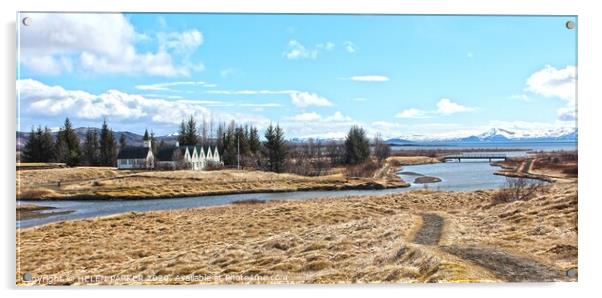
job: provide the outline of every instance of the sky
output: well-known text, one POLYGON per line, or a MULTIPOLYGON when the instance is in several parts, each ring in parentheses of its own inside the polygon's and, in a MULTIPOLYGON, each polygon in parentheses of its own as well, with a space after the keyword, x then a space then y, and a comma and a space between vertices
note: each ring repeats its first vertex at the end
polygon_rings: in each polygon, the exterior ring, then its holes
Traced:
POLYGON ((17 110, 18 130, 28 130, 40 124, 56 130, 68 116, 76 127, 99 127, 105 118, 114 130, 141 133, 147 128, 159 135, 174 133, 183 119, 192 115, 199 121, 236 121, 264 128, 273 123, 282 126, 288 138, 342 138, 352 125, 361 125, 372 135, 379 133, 384 137, 451 137, 474 135, 493 128, 532 133, 576 128, 576 29, 568 30, 565 25, 568 20, 578 23, 575 16, 452 16, 253 14, 132 14, 20 13, 18 19, 29 18, 29 27, 18 21, 17 110))

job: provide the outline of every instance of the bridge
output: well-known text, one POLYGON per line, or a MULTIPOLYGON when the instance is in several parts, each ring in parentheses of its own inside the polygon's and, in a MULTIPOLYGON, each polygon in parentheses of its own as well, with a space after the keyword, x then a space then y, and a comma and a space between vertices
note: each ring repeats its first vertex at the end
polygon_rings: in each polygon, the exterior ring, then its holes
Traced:
POLYGON ((456 160, 460 163, 462 159, 479 160, 487 160, 490 162, 493 160, 507 160, 507 156, 504 154, 491 154, 487 153, 489 154, 463 154, 449 155, 442 157, 442 161, 447 162, 445 161, 452 160, 456 160))

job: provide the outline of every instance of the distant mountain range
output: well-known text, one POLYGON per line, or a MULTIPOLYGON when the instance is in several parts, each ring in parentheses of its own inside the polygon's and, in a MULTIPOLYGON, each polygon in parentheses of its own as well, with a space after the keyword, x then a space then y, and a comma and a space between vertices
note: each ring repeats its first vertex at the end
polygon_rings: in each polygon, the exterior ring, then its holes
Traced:
MULTIPOLYGON (((562 129, 543 131, 538 134, 514 132, 506 129, 498 128, 494 128, 480 134, 466 137, 450 138, 438 138, 429 136, 419 135, 403 136, 386 140, 386 143, 393 145, 409 145, 432 144, 482 143, 507 142, 575 142, 578 136, 577 129, 562 129)), ((117 142, 120 139, 121 135, 125 135, 127 144, 131 146, 141 146, 143 135, 138 134, 126 131, 117 131, 113 133, 117 142)), ((17 149, 21 150, 29 138, 31 132, 16 132, 17 149)), ((178 137, 178 133, 172 133, 167 135, 154 137, 157 142, 164 141, 169 144, 175 143, 178 137)), ((88 128, 83 127, 75 129, 82 143, 84 142, 88 129, 96 130, 100 134, 100 128, 88 128)), ((340 139, 315 139, 316 142, 326 143, 333 140, 338 143, 344 142, 340 139)), ((306 139, 295 138, 288 140, 293 143, 306 143, 306 139)), ((55 137, 59 132, 52 132, 55 137)))
POLYGON ((466 143, 484 143, 507 142, 573 142, 577 141, 578 134, 577 129, 560 129, 543 131, 537 134, 532 133, 516 132, 510 130, 499 128, 492 128, 480 134, 465 137, 449 138, 439 138, 421 135, 404 136, 396 138, 388 139, 386 142, 393 145, 431 144, 466 143))
MULTIPOLYGON (((117 143, 121 137, 121 135, 125 135, 127 146, 142 146, 143 142, 143 135, 130 132, 126 131, 115 131, 113 132, 115 139, 117 143)), ((29 138, 31 133, 29 132, 21 132, 17 131, 16 136, 16 145, 18 150, 22 149, 25 144, 29 138)), ((88 130, 96 130, 100 134, 100 128, 91 128, 81 127, 75 129, 75 130, 82 144, 86 137, 88 130)), ((177 133, 164 136, 156 136, 155 138, 157 142, 164 141, 167 143, 175 143, 177 139, 177 133)), ((58 136, 58 132, 53 132, 54 137, 58 136)))

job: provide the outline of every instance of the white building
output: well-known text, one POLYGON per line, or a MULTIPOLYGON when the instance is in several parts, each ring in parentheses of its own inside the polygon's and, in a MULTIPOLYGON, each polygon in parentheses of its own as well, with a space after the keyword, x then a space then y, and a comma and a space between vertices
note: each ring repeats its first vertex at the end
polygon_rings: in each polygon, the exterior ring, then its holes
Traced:
POLYGON ((216 146, 213 147, 209 146, 196 145, 192 146, 180 146, 177 142, 175 146, 160 149, 156 156, 157 167, 167 169, 186 168, 194 170, 204 170, 211 163, 222 164, 221 158, 216 146))
POLYGON ((151 140, 144 140, 144 146, 140 147, 129 147, 121 148, 117 157, 117 165, 118 169, 151 169, 155 167, 155 158, 151 149, 151 140))

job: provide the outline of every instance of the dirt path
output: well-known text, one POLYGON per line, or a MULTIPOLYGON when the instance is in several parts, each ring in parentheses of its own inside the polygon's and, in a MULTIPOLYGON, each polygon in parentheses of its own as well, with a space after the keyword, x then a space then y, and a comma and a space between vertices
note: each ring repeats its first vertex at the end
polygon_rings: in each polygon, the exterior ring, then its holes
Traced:
POLYGON ((521 172, 525 174, 530 174, 532 167, 534 159, 528 159, 522 163, 520 172, 521 172))
POLYGON ((413 243, 425 245, 437 245, 441 237, 444 221, 442 217, 436 214, 431 213, 427 213, 422 215, 423 223, 419 230, 416 234, 414 238, 413 243))
MULTIPOLYGON (((513 255, 507 252, 498 249, 479 247, 466 247, 451 245, 453 246, 439 246, 441 250, 459 257, 491 271, 501 279, 511 282, 538 282, 549 281, 568 280, 563 271, 540 263, 534 260, 527 258, 513 255)), ((423 222, 412 242, 416 244, 436 246, 439 242, 441 237, 444 224, 444 219, 439 215, 432 213, 426 213, 422 215, 423 222)))
POLYGON ((487 248, 450 246, 445 246, 440 248, 447 252, 472 262, 491 271, 497 276, 505 281, 514 282, 538 282, 549 281, 568 280, 563 272, 555 268, 542 264, 530 259, 513 255, 503 251, 487 248))

